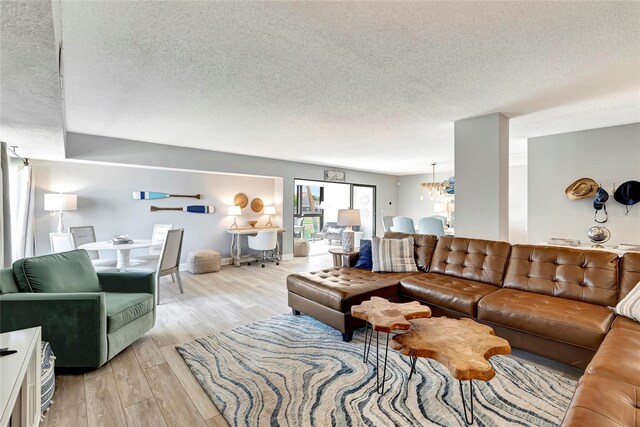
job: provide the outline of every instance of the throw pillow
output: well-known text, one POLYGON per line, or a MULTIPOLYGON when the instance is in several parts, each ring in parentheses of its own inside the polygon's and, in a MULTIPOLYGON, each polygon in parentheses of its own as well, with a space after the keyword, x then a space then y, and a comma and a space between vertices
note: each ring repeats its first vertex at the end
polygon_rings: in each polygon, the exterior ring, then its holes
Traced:
POLYGON ((418 272, 414 257, 414 241, 412 237, 400 239, 382 239, 375 237, 371 239, 373 268, 372 271, 377 272, 418 272))
POLYGON ((616 314, 629 318, 638 322, 640 322, 640 282, 616 305, 615 310, 616 314))
POLYGON ((344 229, 338 228, 329 227, 327 230, 327 233, 332 234, 342 234, 343 230, 344 229))
POLYGON ((358 259, 356 263, 355 268, 367 270, 371 271, 373 269, 372 254, 372 248, 370 240, 360 240, 360 247, 358 259))
POLYGON ((51 293, 98 292, 102 291, 96 272, 86 250, 75 250, 71 251, 22 259, 13 263, 13 271, 20 292, 51 293))

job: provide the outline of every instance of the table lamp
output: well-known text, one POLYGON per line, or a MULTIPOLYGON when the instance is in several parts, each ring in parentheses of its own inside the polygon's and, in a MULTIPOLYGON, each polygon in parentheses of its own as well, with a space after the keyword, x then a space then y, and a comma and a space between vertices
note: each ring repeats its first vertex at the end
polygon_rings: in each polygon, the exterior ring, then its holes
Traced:
POLYGON ((273 226, 272 221, 272 216, 276 214, 276 211, 275 206, 265 206, 264 209, 263 213, 266 215, 269 215, 269 221, 264 225, 267 227, 271 227, 273 226))
POLYGON ((232 216, 234 217, 234 221, 230 228, 230 229, 234 229, 238 228, 237 222, 237 218, 235 217, 242 215, 241 208, 240 206, 229 206, 228 209, 228 216, 232 216))
POLYGON ((339 209, 338 212, 337 225, 346 227, 342 235, 342 244, 344 252, 350 252, 354 250, 355 238, 355 234, 351 226, 358 226, 361 224, 360 219, 360 209, 339 209))
POLYGON ((52 193, 44 194, 44 211, 50 211, 52 216, 57 214, 59 218, 56 232, 61 233, 64 231, 63 218, 64 211, 73 211, 77 210, 77 195, 73 194, 52 193))

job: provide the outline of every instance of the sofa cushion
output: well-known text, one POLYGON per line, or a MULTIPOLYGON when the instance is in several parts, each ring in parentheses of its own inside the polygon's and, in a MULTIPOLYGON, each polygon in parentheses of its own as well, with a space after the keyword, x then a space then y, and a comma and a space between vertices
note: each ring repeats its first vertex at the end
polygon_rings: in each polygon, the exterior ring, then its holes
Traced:
POLYGON ((628 383, 636 386, 640 386, 640 332, 625 328, 617 327, 609 332, 585 372, 604 376, 628 383))
POLYGON ((478 318, 490 322, 516 330, 589 349, 596 350, 602 341, 613 319, 612 311, 602 306, 540 294, 511 289, 500 289, 481 299, 478 305, 478 318))
POLYGON ((355 268, 367 270, 371 271, 373 268, 371 240, 360 240, 360 248, 359 253, 356 264, 355 263, 355 268))
POLYGON ((437 242, 437 237, 432 235, 418 234, 412 234, 387 231, 382 238, 395 239, 400 239, 408 237, 412 237, 414 242, 414 254, 416 265, 418 269, 425 272, 429 270, 430 265, 437 242))
POLYGON ((619 328, 630 329, 630 330, 640 332, 640 323, 625 317, 620 316, 616 316, 612 324, 611 329, 615 329, 619 328))
POLYGON ((82 250, 71 251, 21 259, 13 263, 13 270, 17 285, 21 292, 49 293, 98 292, 102 291, 96 272, 87 252, 82 250))
POLYGON ((464 279, 472 280, 497 286, 501 285, 509 256, 511 245, 506 242, 464 238, 448 236, 443 236, 438 240, 430 267, 430 272, 443 274, 464 279))
POLYGON ((485 296, 499 289, 498 287, 491 285, 474 281, 439 274, 429 273, 425 273, 405 278, 401 280, 400 288, 400 295, 422 301, 428 304, 432 304, 460 312, 476 318, 478 301, 485 296))
POLYGON ((640 286, 636 285, 635 287, 628 292, 626 296, 619 301, 615 308, 615 312, 619 315, 631 319, 635 321, 640 321, 640 286))
POLYGON ((511 254, 503 286, 505 288, 515 289, 607 306, 613 306, 617 303, 618 283, 618 259, 616 254, 608 252, 559 247, 526 245, 514 245, 511 254))
POLYGON ((371 238, 373 272, 418 272, 414 257, 414 245, 413 238, 409 237, 401 239, 381 239, 377 237, 371 238))
POLYGON ((640 281, 640 252, 627 252, 622 258, 620 264, 620 290, 619 300, 625 297, 640 281))
POLYGON ((287 288, 291 292, 329 308, 343 312, 349 312, 352 305, 356 305, 375 296, 386 298, 393 298, 397 296, 398 286, 401 279, 417 273, 379 273, 353 268, 344 267, 327 269, 316 272, 294 274, 287 276, 287 288))
POLYGON ((570 406, 562 423, 562 427, 582 427, 587 426, 610 427, 636 426, 640 425, 640 411, 639 406, 640 388, 610 378, 587 374, 581 378, 576 389, 570 406))
POLYGON ((105 293, 105 301, 107 316, 107 333, 111 333, 124 326, 134 320, 152 311, 154 307, 153 295, 145 293, 105 293))

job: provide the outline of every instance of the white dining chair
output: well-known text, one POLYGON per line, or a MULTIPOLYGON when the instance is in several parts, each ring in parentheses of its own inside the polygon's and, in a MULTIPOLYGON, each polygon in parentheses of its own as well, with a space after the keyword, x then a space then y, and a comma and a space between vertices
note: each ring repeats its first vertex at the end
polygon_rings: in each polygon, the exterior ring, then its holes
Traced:
MULTIPOLYGON (((76 247, 72 233, 59 233, 50 233, 50 240, 52 253, 58 253, 63 252, 72 251, 76 249, 76 247)), ((120 271, 117 268, 109 266, 100 266, 94 264, 94 269, 98 272, 116 272, 120 271)))
POLYGON ((167 232, 173 228, 173 224, 154 224, 151 241, 158 246, 149 248, 149 253, 146 255, 135 257, 130 260, 130 264, 144 263, 150 261, 156 261, 159 259, 162 249, 162 245, 166 238, 167 232))
POLYGON ((419 234, 427 234, 434 235, 439 237, 444 236, 444 224, 442 220, 438 218, 434 217, 426 217, 420 219, 418 224, 419 234))
POLYGON ((163 243, 160 256, 158 261, 150 261, 131 266, 127 271, 155 271, 156 290, 157 298, 157 303, 160 304, 160 278, 167 275, 171 275, 172 281, 177 282, 181 294, 184 293, 179 269, 184 232, 184 229, 172 229, 167 232, 166 238, 163 243))
POLYGON ((393 218, 393 224, 391 227, 391 231, 411 234, 415 234, 415 229, 413 219, 408 217, 397 216, 393 218))
MULTIPOLYGON (((69 227, 69 231, 72 236, 74 248, 84 244, 96 242, 95 231, 94 226, 78 226, 76 227, 69 227)), ((116 263, 116 259, 100 259, 99 251, 89 250, 87 252, 94 266, 101 267, 115 267, 116 263)))
POLYGON ((255 236, 249 235, 248 238, 248 247, 253 250, 261 251, 263 255, 256 257, 256 261, 260 261, 264 269, 266 261, 276 262, 276 265, 279 265, 279 258, 277 254, 277 249, 278 245, 277 240, 277 231, 273 231, 259 231, 255 236), (266 254, 270 252, 270 256, 266 254))
POLYGON ((393 217, 391 216, 383 216, 382 220, 383 224, 383 228, 385 232, 390 231, 393 224, 393 217))
POLYGON ((51 249, 52 253, 58 253, 63 252, 72 251, 76 249, 73 239, 72 233, 55 233, 51 232, 50 235, 50 239, 51 249))

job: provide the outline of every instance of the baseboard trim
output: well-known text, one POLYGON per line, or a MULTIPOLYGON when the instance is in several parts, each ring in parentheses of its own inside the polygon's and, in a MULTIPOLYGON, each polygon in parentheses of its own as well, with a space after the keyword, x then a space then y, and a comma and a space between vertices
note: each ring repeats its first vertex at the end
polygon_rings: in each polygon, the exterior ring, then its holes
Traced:
MULTIPOLYGON (((221 265, 232 265, 234 260, 230 257, 224 257, 226 258, 221 258, 221 265)), ((281 256, 281 260, 283 261, 290 260, 294 259, 293 253, 288 253, 290 254, 282 254, 281 256)), ((187 263, 181 263, 179 267, 180 272, 181 271, 187 271, 187 263)))

